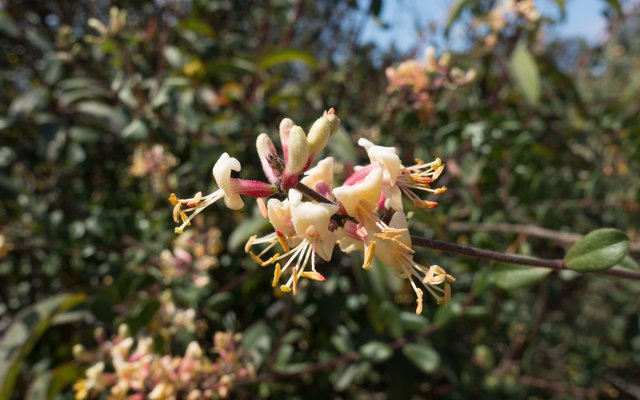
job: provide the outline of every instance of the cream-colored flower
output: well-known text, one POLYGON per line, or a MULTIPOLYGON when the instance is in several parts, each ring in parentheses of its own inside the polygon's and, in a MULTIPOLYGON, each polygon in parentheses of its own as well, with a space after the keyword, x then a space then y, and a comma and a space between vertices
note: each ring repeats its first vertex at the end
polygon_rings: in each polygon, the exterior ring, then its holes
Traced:
POLYGON ((242 208, 244 204, 239 194, 234 189, 231 180, 231 172, 236 171, 237 172, 241 170, 241 164, 236 158, 230 157, 228 153, 224 152, 220 157, 212 169, 212 173, 218 186, 223 192, 224 200, 227 207, 233 210, 237 210, 242 208))
POLYGON ((382 170, 379 168, 373 168, 362 180, 349 186, 345 185, 333 189, 332 193, 344 208, 348 215, 355 218, 364 223, 365 217, 372 214, 378 203, 382 189, 382 170))
POLYGON ((333 184, 334 168, 334 161, 333 157, 326 157, 318 162, 315 167, 311 168, 305 172, 305 177, 300 181, 304 184, 321 193, 331 189, 333 184))
POLYGON ((384 180, 389 182, 390 185, 394 185, 397 177, 403 167, 395 147, 386 147, 377 145, 364 138, 360 138, 357 143, 366 150, 371 163, 377 163, 383 168, 384 174, 384 180))

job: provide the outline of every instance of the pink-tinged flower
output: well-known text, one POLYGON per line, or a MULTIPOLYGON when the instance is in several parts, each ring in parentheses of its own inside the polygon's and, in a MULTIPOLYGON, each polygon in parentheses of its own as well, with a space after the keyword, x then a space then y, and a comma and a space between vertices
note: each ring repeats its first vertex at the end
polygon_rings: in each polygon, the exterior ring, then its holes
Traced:
POLYGON ((421 199, 414 191, 420 191, 438 194, 446 191, 446 187, 432 188, 431 184, 438 178, 444 169, 444 165, 439 158, 429 164, 419 160, 414 165, 407 167, 403 166, 394 147, 385 147, 376 145, 366 139, 362 138, 357 143, 365 148, 372 164, 379 165, 383 171, 383 183, 382 190, 385 201, 385 207, 397 210, 403 210, 401 195, 403 193, 412 201, 415 206, 422 208, 432 208, 438 206, 436 202, 421 199))
POLYGON ((300 182, 304 184, 324 196, 327 197, 331 196, 331 189, 333 184, 334 170, 334 161, 333 157, 328 157, 319 161, 316 166, 306 171, 305 176, 300 182))
POLYGON ((178 199, 173 193, 169 199, 174 204, 173 217, 177 224, 181 218, 183 224, 175 229, 176 233, 183 233, 185 227, 188 226, 193 218, 206 208, 217 201, 223 198, 227 207, 233 210, 241 209, 244 205, 240 195, 246 195, 252 197, 267 197, 275 192, 275 188, 273 185, 257 181, 231 178, 231 171, 241 171, 241 166, 238 160, 229 156, 227 153, 223 153, 214 166, 212 172, 214 178, 219 189, 205 196, 199 191, 194 197, 185 199, 178 199), (188 212, 192 214, 187 216, 188 212))

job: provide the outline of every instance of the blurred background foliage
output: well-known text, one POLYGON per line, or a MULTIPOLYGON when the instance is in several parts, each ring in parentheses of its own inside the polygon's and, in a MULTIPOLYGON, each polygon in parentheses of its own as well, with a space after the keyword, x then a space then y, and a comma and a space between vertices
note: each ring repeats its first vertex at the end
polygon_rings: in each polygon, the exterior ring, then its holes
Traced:
MULTIPOLYGON (((632 252, 623 265, 637 270, 640 212, 640 74, 640 19, 637 1, 601 1, 608 28, 600 42, 545 36, 547 29, 563 21, 533 12, 526 1, 516 1, 510 10, 493 0, 452 0, 449 16, 408 53, 361 41, 364 20, 378 17, 386 1, 214 0, 14 2, 4 0, 0 9, 0 311, 1 398, 72 398, 73 387, 103 355, 105 343, 125 336, 151 338, 156 355, 181 355, 194 340, 212 361, 228 359, 214 333, 235 332, 242 366, 220 374, 233 396, 249 398, 384 397, 640 398, 640 302, 634 282, 596 275, 516 270, 515 279, 509 267, 419 250, 422 262, 443 265, 458 278, 450 306, 429 305, 422 316, 415 316, 411 291, 380 266, 367 273, 360 268, 361 260, 335 256, 331 263, 320 266, 328 282, 306 286, 294 299, 271 290, 271 272, 259 268, 241 251, 246 237, 267 227, 251 201, 239 214, 217 206, 202 215, 186 235, 174 237, 168 194, 188 195, 212 186, 210 167, 224 150, 241 160, 244 176, 262 176, 253 143, 259 132, 275 132, 281 118, 290 117, 305 128, 327 108, 334 106, 343 124, 327 150, 347 167, 363 161, 365 154, 353 144, 359 136, 400 148, 403 159, 443 157, 448 167, 442 179, 449 188, 436 210, 414 210, 413 234, 503 251, 558 259, 580 235, 604 226, 622 229, 632 240, 632 252), (422 46, 457 29, 450 65, 477 71, 474 81, 462 86, 391 87, 384 70, 410 59, 422 60, 422 46)), ((549 1, 562 17, 566 1, 549 1)), ((446 52, 451 41, 439 41, 438 56, 446 52)), ((221 390, 200 395, 223 397, 230 393, 221 390)))

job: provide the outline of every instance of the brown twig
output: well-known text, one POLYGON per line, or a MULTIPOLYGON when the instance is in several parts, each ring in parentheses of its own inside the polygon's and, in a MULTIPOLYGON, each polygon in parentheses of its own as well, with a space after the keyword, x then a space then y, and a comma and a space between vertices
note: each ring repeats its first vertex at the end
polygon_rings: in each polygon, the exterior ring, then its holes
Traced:
MULTIPOLYGON (((563 259, 544 259, 503 253, 466 246, 461 246, 456 244, 414 236, 412 236, 412 243, 417 246, 438 250, 449 253, 453 253, 475 258, 496 261, 513 264, 543 267, 558 270, 568 269, 563 259)), ((599 272, 602 274, 636 280, 640 280, 640 273, 631 271, 615 269, 611 269, 599 272)))

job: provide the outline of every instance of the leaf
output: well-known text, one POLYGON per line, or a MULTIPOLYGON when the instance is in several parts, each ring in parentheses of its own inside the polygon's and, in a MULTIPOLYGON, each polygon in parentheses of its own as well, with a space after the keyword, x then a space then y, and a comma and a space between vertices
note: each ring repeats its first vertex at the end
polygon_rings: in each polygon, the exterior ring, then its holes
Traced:
POLYGON ((509 67, 511 74, 513 80, 528 102, 534 106, 538 104, 540 97, 540 81, 538 68, 535 60, 524 43, 520 43, 513 52, 511 58, 509 67))
POLYGON ((467 7, 469 3, 469 0, 457 0, 451 7, 448 14, 447 19, 445 26, 444 31, 445 36, 448 37, 452 26, 460 16, 465 7, 467 7))
POLYGON ((29 114, 34 111, 44 108, 48 101, 48 93, 46 89, 42 88, 35 88, 21 94, 12 101, 8 111, 8 116, 21 116, 29 114))
POLYGON ((20 366, 40 338, 50 326, 56 315, 65 311, 84 301, 87 297, 82 294, 59 294, 28 307, 18 313, 0 341, 0 399, 8 399, 11 394, 20 370, 20 366))
POLYGON ((569 268, 581 272, 590 272, 608 269, 622 261, 629 251, 630 241, 624 232, 614 229, 606 228, 593 231, 588 234, 569 249, 566 254, 564 260, 569 268))
POLYGON ((15 38, 20 34, 19 30, 14 22, 8 14, 9 13, 2 11, 4 12, 0 12, 0 31, 10 37, 15 38))
POLYGON ((634 259, 627 255, 619 262, 614 265, 614 268, 617 268, 631 270, 638 270, 640 269, 640 265, 634 259))
POLYGON ((266 70, 276 65, 294 62, 302 62, 310 67, 315 68, 318 64, 317 60, 308 52, 301 50, 287 48, 283 49, 280 49, 269 52, 262 57, 258 63, 259 69, 266 70))
POLYGON ((435 372, 440 365, 441 361, 439 354, 433 347, 425 343, 416 343, 414 344, 407 344, 402 349, 403 353, 418 369, 427 374, 431 374, 435 372))
POLYGON ((508 264, 501 264, 495 267, 494 272, 495 281, 498 287, 507 290, 512 290, 532 285, 544 279, 552 270, 548 268, 538 267, 526 267, 508 264))
POLYGON ((123 129, 121 133, 121 137, 127 140, 135 141, 147 139, 149 135, 149 131, 147 125, 140 119, 134 119, 123 129))
POLYGON ((372 341, 367 343, 360 348, 360 353, 364 357, 374 362, 381 362, 386 360, 393 355, 393 351, 390 346, 383 342, 377 341, 372 341))

